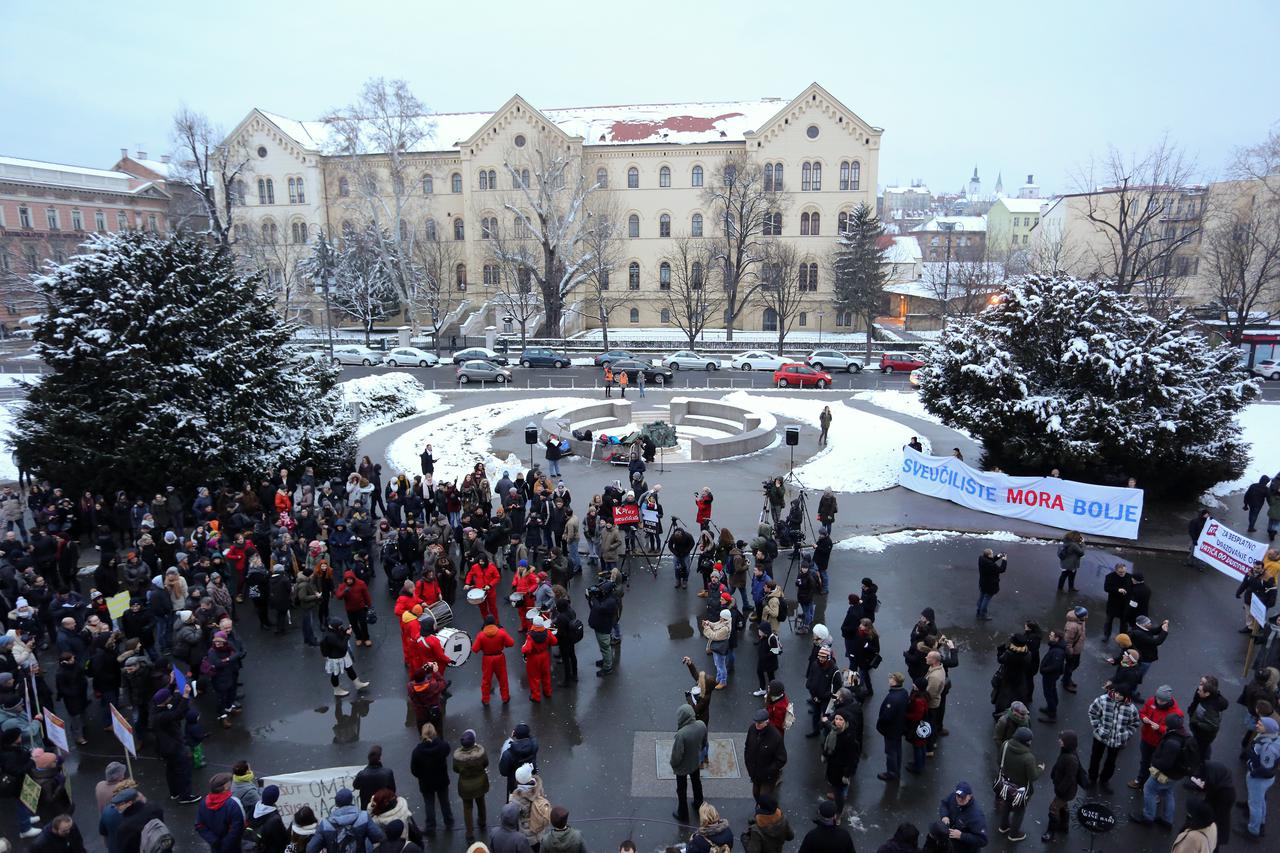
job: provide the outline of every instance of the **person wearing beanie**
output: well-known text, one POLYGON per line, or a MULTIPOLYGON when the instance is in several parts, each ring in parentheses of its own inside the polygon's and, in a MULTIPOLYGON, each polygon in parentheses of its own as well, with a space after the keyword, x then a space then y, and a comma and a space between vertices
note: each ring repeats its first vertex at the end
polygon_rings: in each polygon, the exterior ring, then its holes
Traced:
POLYGON ((1074 694, 1078 688, 1072 677, 1080 663, 1086 640, 1086 627, 1089 611, 1084 606, 1078 606, 1067 612, 1063 636, 1066 658, 1061 681, 1063 689, 1074 694))
POLYGON ((1244 831, 1253 838, 1260 838, 1266 815, 1265 795, 1275 781, 1276 775, 1280 768, 1280 724, 1271 716, 1258 718, 1254 726, 1255 734, 1248 748, 1246 783, 1248 794, 1248 824, 1244 831))
POLYGON ((467 842, 475 841, 475 829, 478 824, 483 829, 487 824, 485 796, 490 787, 487 771, 489 760, 485 748, 477 742, 477 736, 475 730, 469 729, 462 733, 459 748, 453 752, 453 772, 458 775, 457 786, 458 795, 462 802, 462 807, 467 842))
POLYGON ((355 840, 357 850, 368 850, 371 844, 383 841, 386 837, 383 829, 355 804, 355 799, 351 789, 343 788, 337 791, 334 798, 335 807, 326 818, 320 821, 318 827, 306 846, 306 853, 345 853, 338 845, 340 832, 355 840))
POLYGON ((231 794, 232 775, 228 773, 217 773, 210 779, 209 792, 202 800, 197 811, 195 831, 209 846, 211 853, 238 853, 241 849, 241 842, 247 819, 245 809, 231 794))
POLYGON ((752 723, 747 732, 744 753, 744 764, 752 784, 752 795, 757 799, 763 794, 772 794, 780 782, 783 769, 787 761, 787 754, 781 731, 770 723, 768 711, 761 707, 753 714, 752 723))
POLYGON ((1068 807, 1075 798, 1082 780, 1088 780, 1077 754, 1078 738, 1073 730, 1064 730, 1059 733, 1058 740, 1060 753, 1050 773, 1054 795, 1049 807, 1046 829, 1041 838, 1042 842, 1053 841, 1056 831, 1066 835, 1069 829, 1070 818, 1068 807))
POLYGON ((394 819, 387 822, 382 826, 386 837, 373 851, 373 853, 424 853, 421 844, 413 840, 413 828, 411 815, 409 825, 400 819, 394 819))
POLYGON ((181 693, 176 695, 166 688, 159 689, 151 698, 150 725, 153 735, 156 749, 165 764, 165 774, 171 799, 186 804, 198 803, 202 799, 191 791, 193 764, 192 751, 185 738, 184 729, 190 709, 189 699, 192 687, 189 682, 181 693))
POLYGON ((232 766, 232 782, 230 788, 232 796, 239 800, 246 814, 251 816, 260 799, 258 785, 254 772, 246 760, 241 759, 232 766))
POLYGON ((542 834, 549 826, 551 806, 544 789, 542 777, 536 774, 532 764, 523 764, 517 769, 515 777, 517 785, 510 797, 510 804, 518 805, 519 811, 518 826, 531 847, 539 845, 542 834))
POLYGON ((516 773, 525 763, 531 765, 533 771, 537 772, 537 756, 539 747, 537 739, 533 737, 529 725, 521 722, 513 729, 511 737, 504 743, 499 760, 499 770, 507 781, 508 798, 517 785, 516 773))
POLYGON ((122 763, 113 760, 105 767, 104 778, 95 785, 95 796, 99 809, 99 814, 109 804, 117 785, 125 779, 127 774, 127 767, 122 763))
POLYGON ((726 688, 728 680, 728 656, 730 652, 730 635, 732 630, 733 616, 732 611, 728 609, 723 609, 719 612, 717 621, 703 620, 701 624, 701 630, 703 635, 709 643, 716 672, 717 681, 713 689, 720 690, 726 688))
POLYGON ((482 655, 481 693, 482 706, 488 707, 490 700, 493 679, 497 678, 500 695, 504 705, 510 701, 510 694, 505 655, 505 649, 513 647, 515 642, 511 635, 498 625, 494 615, 485 615, 484 626, 473 641, 472 651, 482 655))
POLYGON ((754 815, 748 821, 747 827, 743 834, 744 849, 748 853, 781 853, 786 843, 794 839, 795 835, 786 818, 780 809, 776 798, 770 794, 761 794, 756 800, 754 815))
MULTIPOLYGON (((141 835, 146 824, 155 819, 164 820, 164 811, 159 805, 148 802, 135 787, 124 787, 111 798, 108 809, 116 811, 118 819, 114 832, 114 846, 107 849, 114 850, 131 851, 139 849, 141 835)), ((107 824, 105 816, 99 823, 107 824)))
POLYGON ((551 809, 550 818, 550 826, 542 833, 539 853, 587 853, 587 849, 580 832, 576 828, 568 827, 569 813, 568 809, 562 806, 555 806, 551 809))
POLYGON ((1198 746, 1185 725, 1185 718, 1181 712, 1170 712, 1163 719, 1165 730, 1150 759, 1149 774, 1143 787, 1143 808, 1141 813, 1130 813, 1131 821, 1148 826, 1157 822, 1167 829, 1172 829, 1176 805, 1176 782, 1193 775, 1201 769, 1198 746))
POLYGON ((818 807, 816 819, 812 822, 816 825, 806 833, 797 853, 856 853, 853 840, 847 828, 842 825, 838 817, 839 812, 832 801, 823 801, 818 807))
POLYGON ((1015 731, 1013 736, 1002 745, 997 753, 1000 785, 997 787, 995 809, 1000 832, 1007 835, 1009 841, 1016 842, 1025 839, 1022 824, 1028 802, 1034 791, 1034 782, 1044 770, 1044 764, 1037 762, 1031 748, 1033 736, 1029 728, 1022 726, 1015 731))
MULTIPOLYGON (((938 839, 941 843, 936 849, 948 849, 954 853, 973 853, 987 846, 989 842, 986 817, 974 798, 973 789, 967 781, 959 781, 951 793, 940 802, 938 812, 940 818, 929 827, 931 840, 938 839)), ((926 841, 926 848, 931 843, 926 841)))
POLYGON ((1174 697, 1173 688, 1169 685, 1161 685, 1142 707, 1139 716, 1141 724, 1140 761, 1137 776, 1129 782, 1129 788, 1138 789, 1144 786, 1149 777, 1149 769, 1153 755, 1167 731, 1167 718, 1175 713, 1181 721, 1184 715, 1174 697))
POLYGON ((693 807, 696 812, 704 802, 700 772, 702 761, 702 752, 707 743, 707 725, 697 718, 692 707, 683 703, 677 710, 677 730, 673 740, 669 762, 672 772, 676 777, 677 809, 672 815, 680 824, 687 824, 690 819, 686 794, 688 787, 692 784, 693 807))
POLYGON ((530 700, 535 703, 540 703, 543 695, 550 698, 552 694, 551 669, 551 648, 558 644, 557 638, 540 618, 530 625, 521 650, 525 659, 526 673, 530 689, 530 700))
POLYGON ((1171 853, 1214 853, 1218 848, 1220 842, 1213 810, 1209 804, 1201 800, 1194 800, 1188 806, 1185 826, 1175 839, 1171 853))
MULTIPOLYGON (((1140 658, 1139 668, 1144 678, 1151 666, 1159 659, 1159 646, 1163 644, 1168 637, 1169 621, 1165 620, 1157 626, 1147 615, 1140 615, 1135 618, 1134 624, 1128 632, 1132 648, 1139 652, 1140 658)), ((1144 584, 1141 589, 1146 589, 1144 584)))
MULTIPOLYGON (((260 797, 251 808, 246 806, 248 820, 243 839, 246 845, 252 842, 257 844, 257 850, 263 853, 283 853, 290 840, 289 833, 277 808, 280 791, 276 785, 268 785, 261 789, 260 797)), ((238 783, 233 782, 233 791, 238 783)))
POLYGON ((490 831, 490 842, 489 849, 494 853, 532 853, 532 848, 525 834, 520 829, 520 806, 514 802, 508 802, 503 807, 500 813, 499 826, 490 831))
POLYGON ((360 809, 367 809, 370 801, 376 792, 384 788, 396 790, 396 785, 393 769, 384 766, 382 761, 383 751, 381 745, 373 745, 367 755, 368 764, 353 778, 352 786, 359 795, 360 809))

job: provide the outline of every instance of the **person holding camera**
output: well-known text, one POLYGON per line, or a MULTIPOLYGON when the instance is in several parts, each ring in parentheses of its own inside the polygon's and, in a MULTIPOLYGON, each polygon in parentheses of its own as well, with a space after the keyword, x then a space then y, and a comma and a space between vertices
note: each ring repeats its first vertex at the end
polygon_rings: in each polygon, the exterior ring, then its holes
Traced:
POLYGON ((695 544, 693 537, 684 527, 677 518, 672 517, 674 527, 668 539, 668 546, 673 556, 675 579, 675 587, 687 589, 690 572, 689 559, 695 544))
POLYGON ((983 551, 978 560, 979 580, 979 597, 977 603, 977 619, 984 621, 989 621, 988 608, 992 599, 999 591, 1000 575, 1007 571, 1007 557, 1004 553, 996 554, 989 548, 983 551))
POLYGON ((615 584, 611 581, 606 581, 597 586, 590 587, 587 591, 588 600, 590 607, 588 626, 594 631, 601 654, 601 658, 597 663, 597 677, 606 677, 615 670, 612 633, 618 621, 620 612, 620 603, 615 594, 615 584))

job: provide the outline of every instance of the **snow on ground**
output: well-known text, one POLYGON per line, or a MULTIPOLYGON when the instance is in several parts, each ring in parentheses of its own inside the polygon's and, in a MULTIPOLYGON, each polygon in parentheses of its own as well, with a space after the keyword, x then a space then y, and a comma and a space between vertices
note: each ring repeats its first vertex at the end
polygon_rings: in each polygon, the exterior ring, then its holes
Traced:
POLYGON ((431 443, 436 460, 435 477, 437 481, 460 480, 480 460, 494 480, 504 469, 525 468, 527 457, 501 457, 495 454, 491 446, 492 435, 502 427, 517 422, 532 421, 536 423, 548 412, 558 412, 600 402, 598 398, 582 398, 556 397, 539 399, 520 399, 466 409, 437 418, 410 430, 393 441, 387 449, 387 459, 391 467, 390 476, 403 471, 408 474, 420 473, 420 455, 426 444, 431 443))
POLYGON ((842 540, 834 545, 834 550, 844 550, 868 553, 881 553, 893 546, 910 544, 944 542, 956 539, 976 539, 1005 542, 1024 542, 1036 544, 1054 544, 1047 540, 1019 536, 1006 531, 993 531, 985 533, 976 533, 942 530, 917 530, 900 531, 878 535, 856 535, 842 540))
MULTIPOLYGON (((853 399, 867 402, 874 406, 940 425, 945 426, 939 417, 928 412, 923 405, 917 391, 898 391, 884 389, 863 391, 853 395, 853 399)), ((968 432, 960 430, 953 430, 969 438, 968 432)))
MULTIPOLYGON (((624 329, 611 329, 611 338, 621 341, 651 341, 674 342, 683 347, 688 344, 688 337, 679 328, 651 327, 628 327, 624 329)), ((758 344, 774 345, 770 349, 774 348, 778 339, 776 332, 734 330, 734 341, 746 344, 743 349, 756 348, 758 344)), ((825 332, 820 336, 823 346, 835 346, 839 344, 865 344, 865 333, 837 332, 825 332)), ((787 336, 786 343, 788 350, 804 342, 811 349, 817 345, 820 337, 816 331, 804 332, 793 330, 787 336)), ((602 341, 604 333, 599 329, 581 331, 570 338, 576 341, 602 341)), ((724 329, 708 329, 703 332, 699 340, 722 342, 726 340, 724 329)))
POLYGON ((11 437, 14 429, 14 423, 20 403, 9 403, 0 406, 0 481, 16 481, 18 474, 16 465, 13 460, 12 453, 11 437))
POLYGON ((40 381, 42 374, 37 372, 15 373, 5 372, 0 374, 0 388, 20 387, 20 383, 24 382, 28 383, 32 383, 40 381))
POLYGON ((357 404, 360 408, 357 435, 361 439, 378 429, 405 418, 447 410, 449 405, 444 403, 440 395, 426 390, 414 376, 405 372, 390 372, 348 380, 339 385, 344 401, 347 405, 357 404))
POLYGON ((583 357, 572 357, 570 361, 572 366, 594 366, 594 356, 585 356, 583 357))
POLYGON ((1242 428, 1242 440, 1248 449, 1250 462, 1242 476, 1234 481, 1225 481, 1214 486, 1201 499, 1213 504, 1213 499, 1245 490, 1247 486, 1257 481, 1264 474, 1272 475, 1280 464, 1280 453, 1276 452, 1275 436, 1280 424, 1280 404, 1254 403, 1245 408, 1239 415, 1239 422, 1242 428))
MULTIPOLYGON (((815 428, 819 427, 819 415, 825 405, 832 405, 833 416, 828 445, 794 472, 806 487, 817 489, 831 488, 840 492, 866 492, 886 489, 896 485, 902 447, 907 444, 914 433, 907 427, 892 420, 822 399, 753 394, 739 390, 724 397, 724 402, 762 411, 804 422, 815 428)), ((927 454, 930 445, 922 439, 927 454)))

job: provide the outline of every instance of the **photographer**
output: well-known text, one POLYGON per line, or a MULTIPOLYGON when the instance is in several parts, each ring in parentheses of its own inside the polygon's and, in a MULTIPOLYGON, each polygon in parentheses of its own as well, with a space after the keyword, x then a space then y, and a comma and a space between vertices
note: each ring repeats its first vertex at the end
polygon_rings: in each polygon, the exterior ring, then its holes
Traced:
POLYGON ((672 522, 674 526, 668 541, 668 546, 673 556, 676 588, 687 588, 690 571, 689 559, 695 543, 693 537, 684 527, 678 518, 673 517, 672 522))
POLYGON ((984 621, 989 621, 988 608, 992 599, 999 591, 1000 577, 1007 569, 1007 557, 1004 553, 997 554, 988 548, 983 551, 978 560, 979 580, 979 597, 977 603, 977 619, 984 621))
POLYGON ((588 626, 594 631, 601 654, 601 659, 597 663, 597 677, 604 677, 614 672, 614 656, 612 642, 612 632, 618 621, 620 612, 620 602, 615 594, 615 586, 610 580, 587 589, 587 599, 590 607, 588 626))
POLYGON ((785 505, 785 489, 782 477, 775 477, 762 483, 763 492, 767 500, 774 527, 779 525, 782 511, 785 505))

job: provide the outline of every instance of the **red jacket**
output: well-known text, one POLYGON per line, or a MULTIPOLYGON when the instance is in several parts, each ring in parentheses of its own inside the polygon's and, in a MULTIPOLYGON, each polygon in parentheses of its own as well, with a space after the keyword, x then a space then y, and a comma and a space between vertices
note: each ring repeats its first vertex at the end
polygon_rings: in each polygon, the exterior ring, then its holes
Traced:
POLYGON ((479 633, 473 643, 473 652, 487 655, 502 654, 506 648, 513 647, 515 643, 512 637, 503 629, 496 625, 487 625, 479 633))
POLYGON ((512 591, 522 594, 526 603, 531 605, 534 593, 539 585, 539 579, 537 573, 533 572, 527 574, 522 576, 514 576, 512 582, 512 591))
POLYGON ((292 501, 290 497, 277 491, 274 500, 275 509, 279 513, 289 513, 292 508, 292 501))
POLYGON ((535 625, 529 631, 522 648, 522 652, 527 659, 540 656, 544 657, 549 654, 550 648, 558 644, 557 637, 545 629, 535 625), (537 642, 534 634, 542 634, 545 638, 545 642, 537 642))
POLYGON ((344 581, 351 581, 349 586, 345 582, 337 588, 334 595, 343 601, 346 612, 351 613, 370 607, 372 603, 368 588, 364 581, 360 580, 354 573, 349 572, 344 575, 344 581))
POLYGON ((404 612, 411 610, 415 606, 421 603, 416 596, 412 594, 405 594, 401 593, 397 598, 394 607, 394 612, 397 618, 402 616, 404 612))
POLYGON ((698 524, 711 520, 711 513, 712 497, 698 497, 695 502, 697 507, 696 520, 698 524))
POLYGON ((1166 731, 1165 720, 1169 714, 1174 713, 1185 716, 1175 700, 1166 708, 1157 707, 1155 697, 1151 696, 1147 699, 1140 712, 1141 730, 1142 741, 1151 746, 1157 746, 1166 731), (1146 720, 1150 720, 1158 724, 1158 729, 1147 725, 1146 720))
POLYGON ((407 622, 402 619, 400 625, 402 648, 402 654, 408 663, 411 655, 410 649, 420 636, 420 625, 416 619, 411 619, 407 622))
POLYGON ((769 722, 780 732, 785 732, 785 720, 787 708, 790 701, 784 693, 783 695, 776 700, 768 703, 766 709, 769 716, 769 722))
POLYGON ((429 581, 424 578, 417 581, 414 588, 415 595, 421 602, 425 608, 441 600, 442 596, 439 584, 434 580, 429 581))
POLYGON ((501 580, 501 575, 495 564, 491 563, 484 567, 477 563, 472 565, 465 578, 464 585, 468 587, 482 589, 488 587, 495 592, 501 580))

